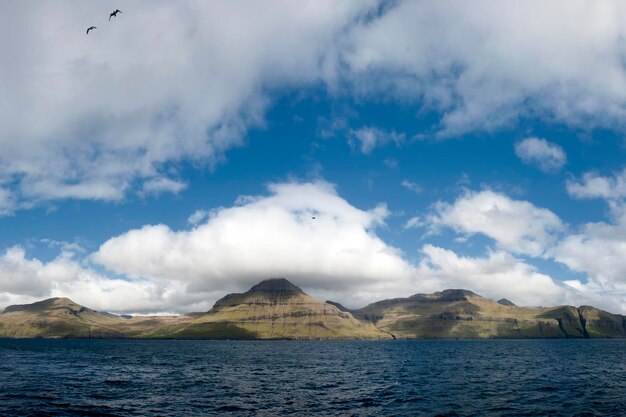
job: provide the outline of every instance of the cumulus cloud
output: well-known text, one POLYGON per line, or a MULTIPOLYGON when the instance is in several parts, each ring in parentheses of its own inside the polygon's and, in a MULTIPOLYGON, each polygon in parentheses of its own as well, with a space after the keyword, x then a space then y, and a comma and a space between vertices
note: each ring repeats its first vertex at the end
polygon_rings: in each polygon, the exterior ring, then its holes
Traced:
POLYGON ((573 270, 586 273, 591 281, 587 284, 602 288, 606 291, 626 292, 626 206, 625 202, 626 194, 626 170, 607 176, 603 176, 594 172, 585 173, 580 180, 569 180, 566 185, 569 195, 578 199, 602 199, 606 201, 609 207, 609 222, 591 222, 583 225, 577 232, 566 237, 551 252, 552 256, 573 270))
POLYGON ((582 225, 577 232, 566 237, 551 251, 551 255, 557 260, 575 271, 586 273, 590 279, 587 285, 602 288, 606 291, 626 292, 626 205, 624 200, 626 196, 626 170, 605 176, 592 172, 584 173, 582 178, 568 180, 566 187, 570 196, 577 199, 602 199, 606 201, 609 207, 609 221, 592 222, 582 225))
POLYGON ((432 228, 449 227, 460 233, 469 235, 478 233, 483 234, 495 240, 500 247, 515 253, 541 256, 549 246, 556 241, 559 234, 565 230, 565 226, 556 214, 547 209, 536 207, 530 202, 512 199, 506 195, 488 190, 477 192, 466 192, 452 203, 439 202, 435 206, 435 213, 428 217, 428 222, 432 228))
POLYGON ((68 297, 80 304, 104 311, 137 313, 179 311, 187 309, 205 311, 211 307, 210 301, 222 293, 218 291, 191 293, 184 292, 185 286, 179 282, 158 282, 145 279, 115 278, 109 274, 100 272, 75 258, 75 253, 64 250, 55 258, 48 262, 43 262, 35 258, 29 259, 23 247, 15 246, 6 250, 0 257, 0 308, 12 304, 29 303, 50 297, 68 297))
MULTIPOLYGON (((61 1, 49 4, 32 0, 8 4, 0 18, 0 46, 5 57, 0 64, 0 182, 9 181, 22 200, 29 202, 65 198, 107 200, 119 200, 136 187, 146 193, 179 192, 184 184, 167 178, 164 167, 185 159, 211 168, 222 160, 224 151, 241 144, 247 128, 261 124, 273 88, 308 85, 320 81, 331 68, 337 39, 345 28, 373 7, 374 1, 349 1, 338 3, 332 1, 255 3, 186 1, 175 3, 158 0, 133 2, 113 24, 104 25, 110 6, 103 2, 80 3, 61 1), (93 23, 100 28, 86 36, 84 26, 93 23)), ((0 203, 7 198, 0 195, 0 203)))
POLYGON ((389 212, 384 203, 367 210, 356 208, 340 197, 332 185, 324 182, 272 184, 268 186, 269 195, 239 197, 235 206, 196 212, 190 216, 191 227, 177 232, 164 225, 148 225, 108 239, 93 254, 81 254, 78 246, 51 241, 43 242, 62 250, 58 257, 48 262, 28 258, 22 247, 13 247, 0 257, 0 305, 18 302, 30 302, 49 296, 67 296, 82 304, 98 309, 132 313, 206 311, 216 299, 230 292, 245 290, 262 279, 279 276, 288 278, 318 297, 335 299, 352 306, 361 306, 378 299, 404 294, 418 288, 414 266, 405 260, 401 251, 389 245, 376 235, 376 230, 384 225, 389 212))
POLYGON ((554 172, 560 170, 565 164, 567 160, 566 154, 559 145, 549 142, 543 138, 529 137, 515 144, 515 150, 516 154, 525 164, 537 166, 541 170, 545 172, 554 172))
MULTIPOLYGON (((533 299, 546 302, 576 303, 575 299, 622 312, 626 306, 626 216, 626 205, 610 199, 612 222, 587 223, 572 233, 553 212, 537 207, 526 201, 514 200, 505 195, 491 191, 471 192, 467 191, 452 203, 437 202, 431 215, 413 217, 405 224, 405 228, 430 228, 428 233, 435 233, 440 227, 448 227, 461 234, 461 240, 475 234, 482 234, 494 240, 500 249, 490 252, 487 258, 461 257, 446 249, 426 245, 423 250, 427 257, 427 264, 421 263, 420 276, 445 277, 447 282, 457 282, 470 288, 482 289, 488 295, 499 289, 504 290, 508 285, 514 294, 519 291, 519 297, 527 302, 533 299), (585 282, 575 279, 565 281, 566 288, 526 263, 516 259, 508 252, 551 260, 567 266, 572 272, 585 274, 585 282), (491 279, 483 279, 481 273, 472 273, 473 269, 492 271, 491 279), (498 271, 510 278, 519 277, 519 284, 508 283, 498 271), (458 269, 459 265, 472 267, 465 271, 458 269), (438 266, 426 268, 430 264, 438 266), (570 292, 570 288, 580 292, 570 292)), ((617 194, 601 192, 599 196, 617 194)))
POLYGON ((590 199, 599 198, 609 200, 618 200, 626 198, 626 169, 609 176, 603 176, 594 172, 590 172, 583 174, 582 179, 578 180, 568 180, 566 184, 567 191, 570 196, 580 199, 590 199))
POLYGON ((503 251, 489 251, 484 257, 461 256, 450 250, 431 245, 425 245, 422 249, 424 257, 419 266, 419 274, 436 282, 439 287, 444 283, 446 287, 468 288, 480 294, 494 299, 507 298, 519 305, 535 306, 576 305, 586 304, 616 312, 626 312, 626 292, 607 292, 606 288, 590 283, 583 284, 574 280, 563 283, 556 281, 549 276, 538 271, 537 268, 503 251))
POLYGON ((542 117, 549 122, 558 122, 587 129, 600 126, 625 130, 626 76, 622 63, 626 54, 626 8, 618 1, 601 2, 569 1, 546 2, 535 0, 515 4, 486 0, 467 2, 444 1, 433 2, 399 2, 380 18, 356 28, 352 36, 354 43, 344 56, 353 87, 363 95, 381 94, 412 102, 441 114, 440 136, 454 136, 470 131, 495 130, 524 118, 542 117))
POLYGON ((353 147, 359 147, 360 151, 365 154, 371 153, 375 148, 383 146, 389 143, 395 143, 398 147, 404 140, 406 136, 402 133, 398 133, 394 131, 387 131, 374 127, 363 127, 352 131, 351 130, 349 142, 353 147))
MULTIPOLYGON (((33 1, 11 2, 0 18, 0 42, 5 58, 0 63, 0 184, 11 184, 12 205, 0 195, 4 215, 23 203, 64 198, 120 200, 129 192, 158 188, 159 192, 179 192, 181 183, 165 186, 166 168, 183 160, 211 167, 223 160, 226 150, 242 144, 247 130, 264 122, 265 111, 275 95, 292 88, 327 87, 331 97, 346 97, 379 102, 390 97, 441 116, 436 129, 441 136, 496 129, 522 118, 539 117, 576 127, 625 129, 626 78, 622 63, 625 59, 626 9, 618 1, 596 2, 573 1, 525 2, 523 7, 485 0, 468 3, 447 1, 382 3, 375 1, 256 2, 136 1, 114 24, 103 26, 86 37, 84 24, 106 18, 110 7, 103 2, 72 2, 68 0, 50 4, 33 1)), ((366 126, 353 132, 352 139, 364 154, 384 143, 401 141, 403 135, 366 126)))
MULTIPOLYGON (((376 294, 390 294, 400 288, 411 288, 414 268, 404 260, 401 251, 388 245, 374 234, 376 227, 381 226, 388 215, 387 206, 381 205, 367 211, 352 206, 338 195, 333 187, 325 182, 273 184, 269 186, 270 196, 240 198, 237 206, 211 211, 206 222, 189 230, 175 231, 164 225, 151 225, 124 233, 105 242, 92 257, 94 261, 117 273, 135 277, 144 277, 161 282, 182 281, 188 285, 188 291, 207 291, 218 287, 224 291, 246 288, 262 279, 274 276, 285 276, 312 291, 335 291, 354 303, 365 296, 352 293, 355 289, 368 295, 368 301, 376 294)), ((192 220, 197 223, 202 217, 194 215, 192 220)))
POLYGON ((626 225, 623 220, 616 224, 608 224, 603 222, 586 224, 580 233, 571 235, 565 238, 552 252, 555 259, 568 266, 571 270, 587 273, 592 280, 606 288, 619 289, 626 292, 626 225))
MULTIPOLYGON (((267 195, 239 197, 235 206, 195 212, 191 227, 177 231, 165 225, 147 225, 108 239, 92 254, 83 254, 81 246, 51 241, 43 242, 61 249, 59 256, 47 262, 27 257, 23 248, 15 245, 0 255, 0 306, 34 301, 51 296, 67 296, 79 303, 101 310, 135 313, 207 311, 216 299, 230 292, 245 290, 262 279, 279 276, 286 277, 317 298, 337 300, 351 307, 358 307, 377 300, 454 287, 466 288, 493 298, 506 297, 517 303, 530 305, 591 304, 622 312, 626 305, 617 285, 607 286, 608 281, 615 284, 617 275, 582 283, 573 280, 564 286, 504 249, 533 252, 536 245, 551 239, 552 216, 531 205, 486 192, 465 194, 453 205, 444 205, 441 219, 451 224, 457 210, 478 210, 477 217, 486 216, 474 227, 461 220, 454 224, 464 233, 484 233, 494 237, 502 249, 490 250, 484 256, 462 256, 448 249, 426 244, 419 250, 420 260, 416 263, 409 262, 403 253, 380 238, 377 233, 389 215, 386 205, 380 204, 368 210, 358 209, 339 196, 333 185, 323 182, 269 184, 267 195), (515 232, 523 228, 514 214, 527 213, 532 221, 542 223, 546 230, 530 228, 530 233, 515 232), (496 225, 508 230, 512 235, 498 235, 496 225), (605 295, 611 287, 614 293, 605 295)), ((620 270, 600 257, 597 269, 569 260, 564 249, 550 255, 572 268, 591 274, 609 267, 617 274, 620 270)), ((622 253, 611 253, 613 261, 626 258, 622 253)), ((570 257, 581 262, 577 253, 570 249, 570 257)), ((615 240, 621 231, 614 230, 615 240)), ((591 258, 598 253, 589 251, 591 258)))
POLYGON ((420 263, 420 273, 459 288, 471 288, 474 292, 497 299, 506 297, 521 305, 559 304, 564 301, 564 287, 556 283, 551 277, 540 273, 533 267, 517 259, 508 253, 501 251, 490 252, 484 257, 468 257, 460 256, 453 251, 431 245, 426 245, 421 249, 426 258, 420 263))

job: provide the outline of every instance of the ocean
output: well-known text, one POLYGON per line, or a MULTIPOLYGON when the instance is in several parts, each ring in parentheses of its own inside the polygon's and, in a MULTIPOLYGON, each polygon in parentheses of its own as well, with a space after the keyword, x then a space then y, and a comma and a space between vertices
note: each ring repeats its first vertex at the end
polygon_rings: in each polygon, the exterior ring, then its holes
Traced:
POLYGON ((71 415, 112 416, 183 416, 206 415, 258 416, 307 415, 351 416, 540 416, 626 416, 626 340, 509 340, 409 341, 227 341, 155 340, 0 340, 0 416, 64 416, 71 415))

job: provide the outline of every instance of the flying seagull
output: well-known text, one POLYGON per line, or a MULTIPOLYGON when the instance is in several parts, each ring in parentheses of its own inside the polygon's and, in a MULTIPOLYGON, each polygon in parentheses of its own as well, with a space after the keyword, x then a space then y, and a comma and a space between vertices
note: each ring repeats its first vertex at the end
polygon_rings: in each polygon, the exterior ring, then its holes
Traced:
POLYGON ((109 21, 110 21, 112 17, 117 17, 118 12, 119 13, 122 13, 122 11, 118 9, 115 10, 115 11, 111 13, 109 17, 109 21))
POLYGON ((86 34, 89 34, 90 31, 98 28, 94 26, 92 26, 88 28, 86 32, 86 34))

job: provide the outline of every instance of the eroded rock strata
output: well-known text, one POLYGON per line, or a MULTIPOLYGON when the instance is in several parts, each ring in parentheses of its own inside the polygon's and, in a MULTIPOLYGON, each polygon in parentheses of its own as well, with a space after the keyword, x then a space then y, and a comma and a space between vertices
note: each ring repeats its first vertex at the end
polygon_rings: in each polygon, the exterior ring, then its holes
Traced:
POLYGON ((348 309, 337 303, 320 301, 310 296, 286 279, 278 278, 263 281, 244 293, 230 294, 217 301, 210 311, 176 316, 121 316, 96 311, 79 305, 66 298, 54 298, 31 304, 8 306, 0 315, 0 337, 19 338, 165 338, 196 339, 412 339, 435 338, 626 338, 626 317, 587 306, 527 307, 517 306, 508 300, 494 301, 467 290, 453 289, 431 294, 418 294, 408 297, 380 301, 359 309, 348 309))

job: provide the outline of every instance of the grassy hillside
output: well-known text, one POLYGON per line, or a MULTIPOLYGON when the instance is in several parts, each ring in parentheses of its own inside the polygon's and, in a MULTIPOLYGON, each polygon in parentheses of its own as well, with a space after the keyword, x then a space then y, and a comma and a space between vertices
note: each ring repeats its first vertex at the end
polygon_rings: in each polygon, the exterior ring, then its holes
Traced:
POLYGON ((274 279, 261 282, 244 293, 230 294, 217 301, 209 312, 175 316, 125 317, 95 311, 77 304, 66 298, 54 298, 31 304, 7 307, 0 315, 0 337, 25 338, 39 337, 54 338, 148 338, 215 339, 360 339, 469 338, 591 338, 626 337, 626 317, 613 314, 587 306, 578 308, 567 306, 534 308, 517 306, 507 300, 493 301, 466 290, 448 290, 431 294, 418 294, 408 297, 380 301, 357 310, 349 310, 336 303, 319 301, 306 294, 298 287, 283 279, 274 279))
POLYGON ((578 338, 601 337, 626 337, 625 318, 590 307, 575 308, 568 306, 545 308, 519 307, 509 302, 496 301, 482 297, 470 291, 464 290, 447 290, 431 294, 418 294, 410 297, 381 301, 351 312, 358 318, 375 323, 377 327, 392 334, 398 338, 578 338))
POLYGON ((294 339, 352 339, 356 338, 379 339, 390 338, 390 336, 376 328, 372 323, 359 321, 349 313, 340 311, 337 307, 324 303, 309 296, 300 289, 286 280, 277 279, 264 281, 243 294, 231 294, 218 301, 210 312, 195 319, 193 325, 204 325, 220 323, 228 323, 261 339, 289 338, 294 339))
POLYGON ((19 305, 7 307, 0 317, 0 337, 56 337, 60 338, 65 337, 83 338, 96 337, 118 337, 122 336, 119 326, 125 319, 115 316, 100 313, 77 304, 66 298, 54 298, 28 305, 19 305))

